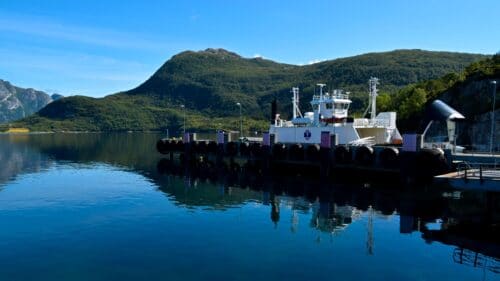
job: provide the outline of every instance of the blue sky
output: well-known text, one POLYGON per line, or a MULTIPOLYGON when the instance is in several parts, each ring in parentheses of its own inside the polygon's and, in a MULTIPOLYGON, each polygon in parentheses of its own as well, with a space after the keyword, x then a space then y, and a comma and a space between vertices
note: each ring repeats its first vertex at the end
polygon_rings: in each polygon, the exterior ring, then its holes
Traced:
POLYGON ((22 1, 0 0, 0 79, 8 80, 16 85, 69 95, 78 94, 99 97, 133 88, 145 80, 171 56, 185 50, 198 50, 221 47, 236 52, 245 57, 261 56, 281 62, 302 64, 371 52, 412 48, 492 54, 500 51, 500 0, 454 1, 421 0, 417 1, 337 1, 333 0, 319 1, 232 0, 178 1, 138 1, 90 0, 84 1, 42 0, 22 1))

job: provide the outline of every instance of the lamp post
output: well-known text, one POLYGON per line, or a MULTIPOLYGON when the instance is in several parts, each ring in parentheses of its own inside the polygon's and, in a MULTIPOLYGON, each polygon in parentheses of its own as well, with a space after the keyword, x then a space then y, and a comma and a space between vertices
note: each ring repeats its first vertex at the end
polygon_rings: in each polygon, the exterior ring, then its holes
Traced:
POLYGON ((493 86, 493 102, 491 123, 490 142, 490 154, 493 154, 493 144, 495 128, 495 112, 496 94, 496 81, 494 80, 490 82, 493 86))
POLYGON ((241 102, 240 104, 239 102, 235 104, 239 106, 240 122, 240 139, 242 139, 243 135, 242 120, 242 107, 241 102))
POLYGON ((183 110, 183 136, 186 132, 186 119, 185 106, 186 105, 182 104, 180 106, 183 110))

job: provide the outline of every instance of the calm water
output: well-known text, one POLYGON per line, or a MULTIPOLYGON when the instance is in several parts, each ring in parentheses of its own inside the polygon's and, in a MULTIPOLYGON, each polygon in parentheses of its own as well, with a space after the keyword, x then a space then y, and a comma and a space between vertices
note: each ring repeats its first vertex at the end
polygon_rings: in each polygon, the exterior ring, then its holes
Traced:
POLYGON ((500 280, 500 194, 448 191, 429 186, 410 189, 399 186, 378 186, 356 183, 321 184, 295 178, 263 179, 256 175, 227 175, 210 171, 190 171, 174 166, 168 166, 153 149, 158 135, 150 134, 78 135, 40 135, 0 136, 0 280, 323 280, 500 280))

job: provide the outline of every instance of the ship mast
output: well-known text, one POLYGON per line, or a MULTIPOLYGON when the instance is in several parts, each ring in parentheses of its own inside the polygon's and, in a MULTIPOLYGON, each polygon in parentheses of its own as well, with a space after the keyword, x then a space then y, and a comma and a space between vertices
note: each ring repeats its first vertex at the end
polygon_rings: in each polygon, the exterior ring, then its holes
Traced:
POLYGON ((371 114, 371 118, 372 120, 375 119, 376 115, 376 99, 378 90, 377 89, 377 84, 379 84, 379 79, 374 77, 371 77, 369 80, 369 90, 370 94, 371 114))
POLYGON ((292 99, 293 111, 293 119, 300 117, 302 118, 302 115, 300 111, 299 104, 299 88, 297 87, 293 87, 292 90, 293 95, 292 99))
POLYGON ((326 85, 327 84, 318 83, 317 86, 319 86, 320 95, 317 110, 317 112, 315 112, 314 117, 314 122, 317 127, 320 123, 321 115, 321 111, 322 103, 324 102, 323 97, 323 89, 326 85))

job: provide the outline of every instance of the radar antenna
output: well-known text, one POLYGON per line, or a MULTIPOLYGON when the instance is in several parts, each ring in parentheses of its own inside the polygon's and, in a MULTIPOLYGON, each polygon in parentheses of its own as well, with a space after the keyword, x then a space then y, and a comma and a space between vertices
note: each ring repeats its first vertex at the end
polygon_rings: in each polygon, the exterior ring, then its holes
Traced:
POLYGON ((319 83, 316 85, 319 86, 320 90, 320 98, 324 97, 323 96, 323 89, 326 85, 327 84, 319 83))

